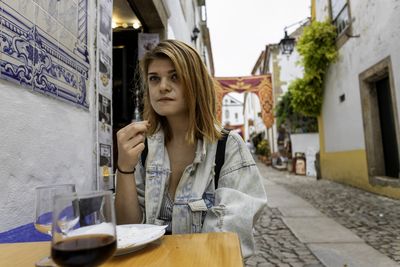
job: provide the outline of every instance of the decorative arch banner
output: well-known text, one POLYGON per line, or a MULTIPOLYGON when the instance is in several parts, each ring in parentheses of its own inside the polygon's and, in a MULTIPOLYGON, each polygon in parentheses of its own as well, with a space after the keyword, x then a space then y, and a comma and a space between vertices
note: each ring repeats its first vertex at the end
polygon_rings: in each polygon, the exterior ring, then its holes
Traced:
POLYGON ((274 122, 273 105, 273 95, 272 90, 271 75, 259 75, 257 76, 235 77, 214 77, 214 79, 217 95, 218 102, 217 107, 217 113, 219 118, 221 118, 222 104, 222 100, 225 95, 232 92, 242 93, 246 92, 251 93, 255 93, 259 97, 261 108, 261 112, 262 118, 264 123, 267 128, 271 128, 274 122))

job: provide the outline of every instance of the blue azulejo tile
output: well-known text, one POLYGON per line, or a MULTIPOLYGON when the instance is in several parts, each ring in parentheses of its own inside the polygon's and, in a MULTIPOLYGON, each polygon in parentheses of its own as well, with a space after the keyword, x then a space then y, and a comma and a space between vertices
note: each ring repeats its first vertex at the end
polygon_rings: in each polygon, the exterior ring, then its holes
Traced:
MULTIPOLYGON (((3 14, 3 7, 4 3, 0 0, 0 64, 1 66, 1 61, 4 47, 5 43, 3 41, 4 38, 2 33, 2 29, 4 21, 3 14)), ((0 69, 0 80, 2 75, 0 69)))
MULTIPOLYGON (((1 42, 1 53, 0 68, 1 78, 14 82, 28 88, 32 88, 33 71, 35 58, 35 40, 36 32, 34 24, 21 15, 22 12, 18 13, 6 3, 1 11, 1 16, 2 26, 0 42, 1 42)), ((22 1, 17 1, 17 6, 21 5, 22 1)))
POLYGON ((6 7, 10 8, 13 12, 18 14, 20 16, 25 18, 30 21, 34 21, 34 15, 36 3, 32 0, 1 0, 5 3, 5 7, 6 7))
MULTIPOLYGON (((48 1, 17 0, 17 1, 7 1, 10 5, 4 4, 0 14, 3 19, 3 26, 0 41, 1 52, 0 61, 0 73, 2 79, 6 79, 21 85, 74 104, 87 109, 88 105, 86 95, 89 66, 87 47, 78 41, 76 37, 70 38, 74 35, 48 12, 52 7, 48 1), (21 3, 33 4, 34 19, 27 13, 25 9, 20 7, 21 3), (64 38, 60 38, 60 29, 65 29, 68 34, 64 38)), ((80 33, 83 41, 87 40, 87 26, 84 22, 80 33)), ((87 6, 87 0, 80 0, 86 3, 83 7, 87 6)))
POLYGON ((51 236, 43 234, 37 231, 34 227, 33 223, 28 223, 30 224, 23 225, 7 231, 5 232, 0 233, 0 243, 9 243, 28 242, 32 242, 47 241, 51 240, 51 236))
POLYGON ((88 1, 86 0, 77 0, 78 2, 78 38, 83 44, 87 45, 87 33, 88 13, 88 1))
POLYGON ((50 39, 51 42, 54 42, 57 38, 58 33, 60 25, 57 22, 56 17, 49 13, 41 7, 37 6, 37 12, 35 12, 35 23, 38 28, 43 32, 43 36, 45 36, 50 39))
POLYGON ((58 1, 58 20, 65 28, 67 30, 73 35, 74 35, 76 39, 78 35, 78 6, 74 1, 68 0, 62 0, 58 1))
POLYGON ((56 19, 58 12, 58 1, 52 0, 32 0, 39 6, 49 14, 52 14, 55 18, 56 19))

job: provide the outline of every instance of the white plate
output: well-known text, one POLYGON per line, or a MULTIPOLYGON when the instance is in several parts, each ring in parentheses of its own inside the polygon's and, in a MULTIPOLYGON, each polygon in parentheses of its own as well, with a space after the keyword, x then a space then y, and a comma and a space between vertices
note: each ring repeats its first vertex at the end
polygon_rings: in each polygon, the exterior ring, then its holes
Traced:
POLYGON ((129 253, 136 251, 143 248, 148 244, 158 239, 164 235, 166 226, 162 226, 147 224, 129 224, 125 225, 117 225, 117 250, 114 255, 115 256, 123 255, 129 253))

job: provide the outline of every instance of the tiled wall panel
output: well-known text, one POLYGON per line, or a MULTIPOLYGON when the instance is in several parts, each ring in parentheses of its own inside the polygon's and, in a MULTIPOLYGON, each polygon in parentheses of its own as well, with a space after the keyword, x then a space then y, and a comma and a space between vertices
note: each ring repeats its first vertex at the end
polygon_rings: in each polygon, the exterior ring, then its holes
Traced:
POLYGON ((87 45, 87 0, 0 0, 0 78, 15 82, 29 90, 37 91, 57 98, 79 106, 88 109, 89 105, 87 97, 87 87, 89 75, 89 63, 87 45))

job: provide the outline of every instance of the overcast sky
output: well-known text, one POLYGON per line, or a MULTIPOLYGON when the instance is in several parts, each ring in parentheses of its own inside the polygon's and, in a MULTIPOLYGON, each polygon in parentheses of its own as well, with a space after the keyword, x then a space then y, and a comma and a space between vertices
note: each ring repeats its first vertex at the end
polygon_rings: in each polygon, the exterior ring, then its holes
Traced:
MULTIPOLYGON (((278 43, 284 37, 284 27, 291 25, 310 16, 310 12, 311 0, 206 0, 207 12, 207 22, 211 37, 211 41, 216 77, 249 76, 261 52, 267 44, 278 43)), ((288 29, 289 34, 296 29, 296 25, 288 29)))

